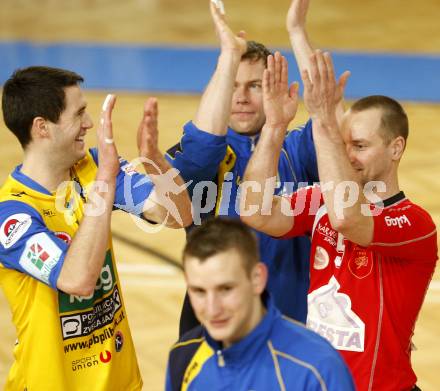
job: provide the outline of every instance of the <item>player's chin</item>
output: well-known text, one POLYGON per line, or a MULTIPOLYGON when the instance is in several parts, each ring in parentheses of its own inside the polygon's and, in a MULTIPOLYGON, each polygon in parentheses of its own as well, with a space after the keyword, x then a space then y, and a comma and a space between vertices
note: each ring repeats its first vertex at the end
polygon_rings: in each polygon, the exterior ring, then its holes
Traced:
POLYGON ((76 161, 79 161, 85 158, 86 156, 86 149, 84 145, 82 148, 76 150, 75 153, 76 161))
POLYGON ((262 128, 258 129, 254 123, 244 122, 240 122, 231 128, 237 133, 247 135, 252 135, 259 132, 262 128))
POLYGON ((216 327, 208 326, 206 327, 210 336, 215 340, 220 341, 222 341, 227 340, 231 332, 230 331, 228 325, 220 326, 214 326, 216 327))

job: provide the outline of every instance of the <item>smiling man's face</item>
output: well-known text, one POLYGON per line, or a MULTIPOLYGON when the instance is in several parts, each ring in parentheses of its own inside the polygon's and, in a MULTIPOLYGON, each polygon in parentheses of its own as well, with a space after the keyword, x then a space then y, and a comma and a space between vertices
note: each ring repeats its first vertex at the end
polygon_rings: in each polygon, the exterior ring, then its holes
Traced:
POLYGON ((234 91, 232 99, 231 115, 229 125, 234 131, 241 134, 254 135, 260 132, 265 122, 265 117, 263 103, 262 81, 265 65, 263 60, 252 61, 245 60, 240 62, 234 86, 234 91))
POLYGON ((192 306, 198 319, 208 332, 212 338, 223 343, 225 348, 245 337, 255 326, 259 319, 259 312, 261 308, 261 301, 260 297, 265 285, 264 275, 259 272, 262 266, 258 263, 249 273, 245 268, 242 256, 237 250, 231 249, 214 255, 203 261, 191 256, 185 259, 185 276, 188 288, 188 292, 192 306))

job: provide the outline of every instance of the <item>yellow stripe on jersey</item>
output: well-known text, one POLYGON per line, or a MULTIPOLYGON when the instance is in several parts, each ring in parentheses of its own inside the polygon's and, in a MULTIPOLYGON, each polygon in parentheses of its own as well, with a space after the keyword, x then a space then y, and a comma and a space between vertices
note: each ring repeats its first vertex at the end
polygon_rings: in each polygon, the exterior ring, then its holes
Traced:
POLYGON ((197 376, 201 370, 204 364, 208 359, 214 355, 214 351, 208 344, 205 340, 200 346, 189 364, 185 372, 182 383, 181 391, 186 391, 191 383, 197 376))

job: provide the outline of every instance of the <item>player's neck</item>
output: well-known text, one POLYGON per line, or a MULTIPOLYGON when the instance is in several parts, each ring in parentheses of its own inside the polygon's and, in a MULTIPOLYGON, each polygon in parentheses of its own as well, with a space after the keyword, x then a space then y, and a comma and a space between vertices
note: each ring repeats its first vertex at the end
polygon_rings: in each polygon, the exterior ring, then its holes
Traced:
POLYGON ((69 180, 70 176, 70 167, 66 167, 58 162, 53 161, 50 156, 40 156, 41 154, 35 153, 25 153, 21 172, 51 192, 56 190, 59 185, 63 182, 69 180))
POLYGON ((400 192, 400 189, 397 175, 393 175, 381 181, 385 184, 385 191, 382 191, 381 187, 377 188, 373 188, 371 193, 369 195, 368 192, 364 187, 365 195, 366 197, 367 195, 367 199, 373 199, 377 197, 378 197, 382 200, 385 200, 392 197, 400 192), (373 194, 374 194, 374 198, 371 198, 373 194))

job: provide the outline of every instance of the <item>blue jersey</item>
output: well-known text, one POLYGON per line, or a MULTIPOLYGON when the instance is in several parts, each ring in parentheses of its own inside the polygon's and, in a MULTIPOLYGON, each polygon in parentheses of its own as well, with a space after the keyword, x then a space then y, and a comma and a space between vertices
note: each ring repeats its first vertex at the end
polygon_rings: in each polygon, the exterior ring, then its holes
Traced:
POLYGON ((338 352, 325 340, 299 323, 282 316, 269 299, 267 303, 267 313, 258 325, 244 338, 225 349, 208 335, 206 330, 199 326, 187 333, 172 347, 169 357, 166 384, 166 391, 225 390, 243 391, 254 390, 297 390, 320 391, 354 391, 355 389, 350 373, 338 352))
MULTIPOLYGON (((244 175, 246 167, 260 136, 251 136, 241 135, 229 129, 226 136, 216 136, 198 129, 190 122, 185 126, 183 136, 180 143, 168 151, 168 157, 173 166, 179 169, 181 175, 187 181, 193 180, 189 188, 192 198, 195 212, 194 221, 198 223, 198 214, 203 219, 211 215, 238 217, 239 211, 239 186, 244 175), (216 185, 203 190, 205 181, 213 181, 216 185)), ((283 314, 305 323, 307 315, 307 295, 309 284, 309 263, 310 241, 306 236, 287 240, 275 239, 261 232, 256 232, 258 237, 261 259, 268 266, 269 272, 268 288, 277 306, 283 314)), ((309 184, 318 181, 318 174, 315 150, 312 135, 312 124, 309 120, 305 125, 286 134, 279 162, 276 194, 291 193, 296 190, 300 182, 309 184)))

